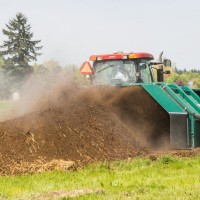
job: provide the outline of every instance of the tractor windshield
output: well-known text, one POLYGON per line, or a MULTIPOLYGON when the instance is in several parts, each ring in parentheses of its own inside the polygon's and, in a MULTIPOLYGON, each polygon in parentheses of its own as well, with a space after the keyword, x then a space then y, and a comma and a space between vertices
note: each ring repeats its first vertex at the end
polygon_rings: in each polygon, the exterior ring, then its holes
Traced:
POLYGON ((146 59, 139 59, 135 60, 114 60, 98 61, 94 62, 93 68, 94 66, 95 84, 97 85, 101 85, 120 84, 126 83, 147 82, 151 82, 150 70, 148 66, 148 62, 150 62, 146 59))

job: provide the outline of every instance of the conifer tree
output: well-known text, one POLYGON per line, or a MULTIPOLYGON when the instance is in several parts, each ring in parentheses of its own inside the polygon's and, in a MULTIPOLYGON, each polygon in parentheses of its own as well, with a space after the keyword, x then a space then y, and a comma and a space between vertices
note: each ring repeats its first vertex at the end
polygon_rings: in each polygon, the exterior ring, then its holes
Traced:
POLYGON ((0 52, 1 56, 4 56, 5 60, 3 67, 5 70, 12 83, 16 83, 19 86, 22 82, 32 71, 32 66, 28 64, 32 61, 36 61, 38 56, 41 54, 37 52, 42 48, 42 46, 38 46, 41 41, 42 40, 33 40, 33 33, 30 32, 31 27, 26 17, 21 13, 17 13, 15 17, 16 18, 11 19, 7 25, 6 23, 6 28, 2 30, 3 34, 6 36, 7 40, 3 41, 3 45, 0 46, 1 50, 0 52))

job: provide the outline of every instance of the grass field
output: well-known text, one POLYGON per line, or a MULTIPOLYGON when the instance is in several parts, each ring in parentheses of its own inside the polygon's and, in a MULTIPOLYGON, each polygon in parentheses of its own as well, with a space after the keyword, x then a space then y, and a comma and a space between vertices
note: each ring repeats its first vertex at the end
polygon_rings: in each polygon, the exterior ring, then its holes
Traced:
MULTIPOLYGON (((111 199, 116 200, 127 199, 152 200, 156 199, 163 200, 191 200, 200 199, 200 155, 188 158, 180 158, 166 155, 153 160, 146 158, 137 158, 133 160, 125 161, 121 161, 110 163, 101 163, 99 164, 86 166, 85 168, 67 172, 57 171, 47 172, 39 174, 34 174, 23 176, 8 176, 0 177, 0 200, 5 199, 20 199, 24 200, 31 199, 63 199, 111 199)), ((11 104, 8 102, 0 102, 0 118, 2 113, 7 111, 11 108, 11 104)))
POLYGON ((190 158, 180 158, 168 156, 159 157, 154 162, 147 158, 136 158, 136 159, 124 162, 103 163, 95 165, 91 165, 77 171, 67 172, 56 171, 33 175, 10 177, 0 177, 0 199, 72 199, 71 197, 66 198, 66 194, 71 195, 69 192, 79 193, 81 188, 83 191, 82 195, 74 197, 73 199, 153 199, 163 199, 170 200, 179 199, 183 200, 190 199, 200 199, 200 155, 190 158), (93 190, 90 194, 87 194, 87 189, 93 190), (61 197, 62 193, 65 197, 61 197))
POLYGON ((11 101, 0 101, 0 121, 4 119, 9 113, 13 107, 13 102, 11 101))
POLYGON ((8 111, 11 106, 11 102, 7 101, 0 101, 0 112, 4 112, 8 111))

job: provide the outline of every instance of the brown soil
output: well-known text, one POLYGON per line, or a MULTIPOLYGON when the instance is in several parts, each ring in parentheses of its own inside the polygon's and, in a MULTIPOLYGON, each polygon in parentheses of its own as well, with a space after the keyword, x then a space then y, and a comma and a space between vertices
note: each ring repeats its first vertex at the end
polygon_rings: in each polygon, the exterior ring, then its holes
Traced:
POLYGON ((20 117, 0 123, 0 174, 13 174, 25 172, 19 170, 15 170, 14 165, 22 163, 34 163, 41 159, 45 160, 46 163, 55 160, 75 161, 75 166, 82 166, 91 162, 121 160, 135 157, 135 156, 148 154, 145 147, 151 148, 168 148, 169 142, 169 115, 139 86, 125 88, 84 88, 80 89, 72 87, 64 88, 55 95, 51 94, 50 98, 43 100, 42 104, 38 105, 38 111, 20 117))

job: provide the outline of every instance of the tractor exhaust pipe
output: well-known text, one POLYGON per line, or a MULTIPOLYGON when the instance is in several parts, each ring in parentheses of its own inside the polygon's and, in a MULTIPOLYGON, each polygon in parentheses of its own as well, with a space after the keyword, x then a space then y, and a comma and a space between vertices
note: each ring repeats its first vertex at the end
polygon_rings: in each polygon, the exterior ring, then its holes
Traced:
POLYGON ((159 56, 159 62, 163 62, 162 55, 163 55, 163 51, 162 51, 159 56))

